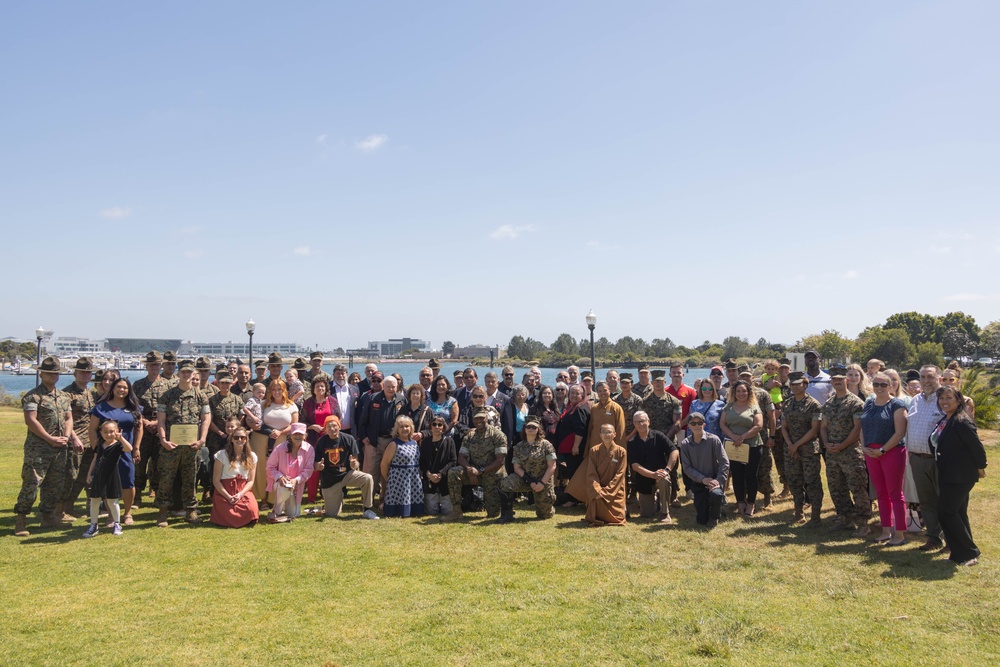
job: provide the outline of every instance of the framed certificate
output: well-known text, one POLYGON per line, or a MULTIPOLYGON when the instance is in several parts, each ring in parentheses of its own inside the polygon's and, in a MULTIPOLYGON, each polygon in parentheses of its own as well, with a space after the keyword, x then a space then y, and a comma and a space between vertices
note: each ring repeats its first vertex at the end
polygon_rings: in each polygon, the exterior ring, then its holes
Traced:
POLYGON ((179 446, 190 445, 197 441, 200 427, 200 424, 175 424, 170 426, 170 441, 179 446))
POLYGON ((744 444, 737 447, 733 441, 727 438, 724 442, 724 447, 730 462, 749 463, 750 448, 748 445, 744 444))

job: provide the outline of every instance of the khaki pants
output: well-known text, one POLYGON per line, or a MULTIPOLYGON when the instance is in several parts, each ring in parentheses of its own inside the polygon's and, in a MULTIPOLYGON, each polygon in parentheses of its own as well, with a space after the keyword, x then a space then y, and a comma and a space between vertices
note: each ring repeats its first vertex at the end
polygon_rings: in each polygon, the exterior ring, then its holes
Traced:
POLYGON ((363 471, 371 476, 373 480, 373 488, 380 493, 381 485, 383 481, 381 475, 381 461, 388 444, 392 439, 388 437, 378 437, 377 446, 365 445, 365 453, 363 471))
POLYGON ((669 510, 672 486, 669 475, 667 478, 654 480, 654 492, 649 494, 638 493, 638 497, 640 509, 640 516, 646 518, 653 517, 656 513, 656 498, 659 494, 660 512, 661 516, 669 516, 669 510))
POLYGON ((372 509, 374 482, 372 476, 366 473, 349 469, 340 482, 330 487, 322 488, 321 492, 323 497, 325 516, 335 518, 340 515, 343 507, 344 487, 355 488, 360 488, 362 493, 362 504, 365 509, 372 509))
POLYGON ((273 491, 270 495, 266 492, 267 480, 267 449, 270 441, 269 437, 260 433, 253 432, 250 437, 250 443, 251 449, 257 457, 257 461, 253 489, 254 497, 260 502, 268 502, 273 505, 275 501, 275 495, 273 491))

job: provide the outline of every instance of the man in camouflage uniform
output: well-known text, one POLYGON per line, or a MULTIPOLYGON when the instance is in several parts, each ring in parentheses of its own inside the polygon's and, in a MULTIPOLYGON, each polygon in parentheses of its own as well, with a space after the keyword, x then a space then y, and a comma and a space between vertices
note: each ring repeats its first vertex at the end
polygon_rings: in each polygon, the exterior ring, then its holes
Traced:
MULTIPOLYGON (((790 495, 784 465, 784 441, 781 429, 781 413, 780 406, 776 406, 776 426, 774 446, 771 450, 782 488, 777 498, 785 498, 790 495)), ((791 390, 788 383, 788 376, 791 369, 790 360, 783 358, 780 362, 777 381, 780 385, 782 396, 782 401, 787 400, 791 395, 791 390)))
POLYGON ((754 383, 753 373, 748 365, 740 365, 737 369, 738 379, 748 382, 753 389, 756 400, 764 418, 764 426, 761 433, 761 437, 763 444, 761 451, 761 460, 758 469, 758 489, 762 496, 762 509, 773 509, 771 498, 775 492, 772 475, 772 451, 775 445, 774 435, 777 429, 776 409, 768 391, 754 383))
POLYGON ((666 392, 665 370, 653 370, 652 375, 652 390, 642 401, 641 409, 649 416, 651 429, 664 433, 668 438, 673 439, 682 416, 682 403, 677 398, 666 392))
POLYGON ((314 379, 321 377, 325 378, 332 387, 334 379, 322 369, 324 357, 322 352, 315 351, 310 353, 309 368, 305 370, 299 371, 299 379, 303 382, 305 389, 305 398, 311 397, 312 393, 311 389, 311 384, 314 379))
POLYGON ((631 439, 635 432, 635 427, 633 421, 635 413, 641 409, 642 402, 642 398, 632 392, 633 382, 633 374, 626 372, 620 374, 619 383, 619 393, 612 398, 623 410, 625 418, 626 430, 626 442, 631 439))
POLYGON ((215 454, 224 448, 227 440, 226 423, 230 418, 235 417, 241 419, 243 415, 244 402, 241 397, 232 391, 233 379, 228 370, 221 370, 216 372, 216 380, 218 384, 218 390, 208 398, 211 417, 206 443, 202 456, 203 465, 207 468, 207 479, 203 478, 203 487, 206 491, 212 488, 212 472, 215 454))
POLYGON ((642 363, 638 365, 638 383, 633 386, 633 392, 644 400, 653 390, 651 380, 650 367, 648 363, 642 363))
POLYGON ((96 405, 95 397, 88 387, 94 370, 91 359, 87 357, 80 357, 73 368, 74 381, 62 390, 71 397, 74 430, 71 439, 73 446, 67 457, 67 475, 66 486, 55 511, 57 517, 65 514, 74 519, 80 518, 86 515, 86 511, 79 513, 74 512, 74 505, 80 493, 86 486, 86 479, 95 450, 91 446, 89 439, 90 413, 96 405))
POLYGON ((140 506, 141 496, 148 482, 150 491, 155 494, 158 482, 158 462, 160 446, 157 431, 156 409, 160 395, 169 388, 160 375, 162 356, 158 351, 151 351, 146 354, 145 363, 147 375, 133 383, 132 391, 142 411, 143 439, 132 452, 136 471, 135 486, 136 495, 134 505, 140 506))
POLYGON ((177 363, 177 357, 174 351, 169 350, 163 353, 161 372, 161 379, 166 383, 166 387, 169 388, 177 385, 178 381, 178 376, 176 375, 177 363))
POLYGON ((489 518, 498 517, 501 509, 500 498, 500 484, 506 475, 505 462, 507 450, 507 440, 502 430, 487 424, 488 412, 485 408, 478 408, 473 413, 473 421, 474 429, 467 432, 463 438, 458 456, 458 465, 450 470, 448 476, 449 491, 453 505, 452 513, 442 518, 445 522, 460 520, 463 516, 461 505, 463 484, 482 485, 486 511, 489 518))
POLYGON ((25 520, 40 492, 41 527, 64 527, 68 525, 55 516, 54 511, 66 484, 68 450, 73 429, 71 398, 55 386, 61 370, 59 360, 49 355, 36 367, 40 375, 41 383, 22 397, 23 417, 28 430, 24 446, 24 456, 22 468, 22 484, 14 509, 16 522, 15 536, 29 536, 25 520))
POLYGON ((823 493, 820 475, 822 461, 818 437, 822 408, 817 400, 806 393, 808 381, 802 372, 795 372, 788 377, 793 396, 782 403, 782 426, 786 449, 785 454, 785 473, 793 497, 795 512, 794 518, 796 522, 803 520, 805 496, 808 496, 811 512, 810 527, 819 527, 823 493))
POLYGON ((195 478, 197 469, 198 451, 205 443, 211 416, 208 399, 203 392, 193 386, 191 381, 195 365, 189 360, 183 360, 179 365, 178 384, 162 394, 157 406, 158 433, 162 449, 159 462, 159 493, 156 500, 159 511, 157 522, 158 527, 166 527, 170 508, 170 494, 168 490, 172 488, 176 477, 181 478, 181 499, 186 512, 185 519, 193 524, 199 522, 195 492, 195 478), (193 442, 177 443, 171 440, 171 427, 177 425, 197 425, 197 439, 193 442))
POLYGON ((268 355, 267 364, 268 376, 262 381, 269 390, 271 382, 279 379, 283 379, 283 359, 280 354, 276 352, 273 352, 268 355))
POLYGON ((251 386, 258 383, 265 384, 267 369, 267 362, 263 359, 258 359, 254 364, 254 368, 255 376, 251 382, 250 381, 251 386))
POLYGON ((855 536, 866 537, 870 532, 871 504, 868 492, 868 476, 860 439, 860 417, 864 407, 863 401, 855 394, 847 390, 847 370, 842 366, 836 366, 828 370, 834 392, 823 407, 820 438, 826 453, 826 471, 829 490, 838 516, 830 530, 849 530, 856 527, 855 536))
POLYGON ((555 489, 554 484, 557 457, 554 446, 543 437, 540 430, 540 420, 538 416, 531 415, 526 418, 524 429, 526 435, 533 431, 535 439, 533 443, 523 440, 514 446, 512 460, 514 474, 505 476, 500 485, 501 516, 498 523, 508 523, 514 520, 514 496, 519 493, 533 493, 536 515, 544 520, 554 516, 555 489))
POLYGON ((218 387, 211 383, 211 379, 212 365, 210 361, 207 357, 199 357, 195 362, 195 369, 200 377, 199 388, 208 398, 218 392, 218 387))

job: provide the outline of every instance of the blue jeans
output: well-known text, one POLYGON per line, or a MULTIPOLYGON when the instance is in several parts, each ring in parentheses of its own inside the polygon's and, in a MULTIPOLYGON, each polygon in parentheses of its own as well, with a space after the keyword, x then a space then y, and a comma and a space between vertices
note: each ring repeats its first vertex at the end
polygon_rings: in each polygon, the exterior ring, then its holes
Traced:
POLYGON ((720 487, 710 491, 702 484, 695 484, 693 488, 694 500, 693 500, 696 512, 696 522, 700 525, 707 525, 710 520, 718 521, 721 515, 721 509, 724 499, 724 493, 722 488, 720 487))

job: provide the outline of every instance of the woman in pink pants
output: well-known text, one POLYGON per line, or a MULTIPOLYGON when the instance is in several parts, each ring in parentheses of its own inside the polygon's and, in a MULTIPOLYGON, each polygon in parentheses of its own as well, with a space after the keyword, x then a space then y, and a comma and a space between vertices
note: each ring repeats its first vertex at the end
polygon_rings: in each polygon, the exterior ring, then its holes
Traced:
POLYGON ((871 379, 875 394, 873 398, 867 401, 861 418, 862 442, 866 445, 863 449, 870 478, 876 490, 882 532, 874 541, 892 546, 905 544, 906 522, 906 506, 902 491, 906 460, 906 451, 902 441, 906 434, 906 407, 904 403, 890 394, 891 378, 880 371, 871 379))

